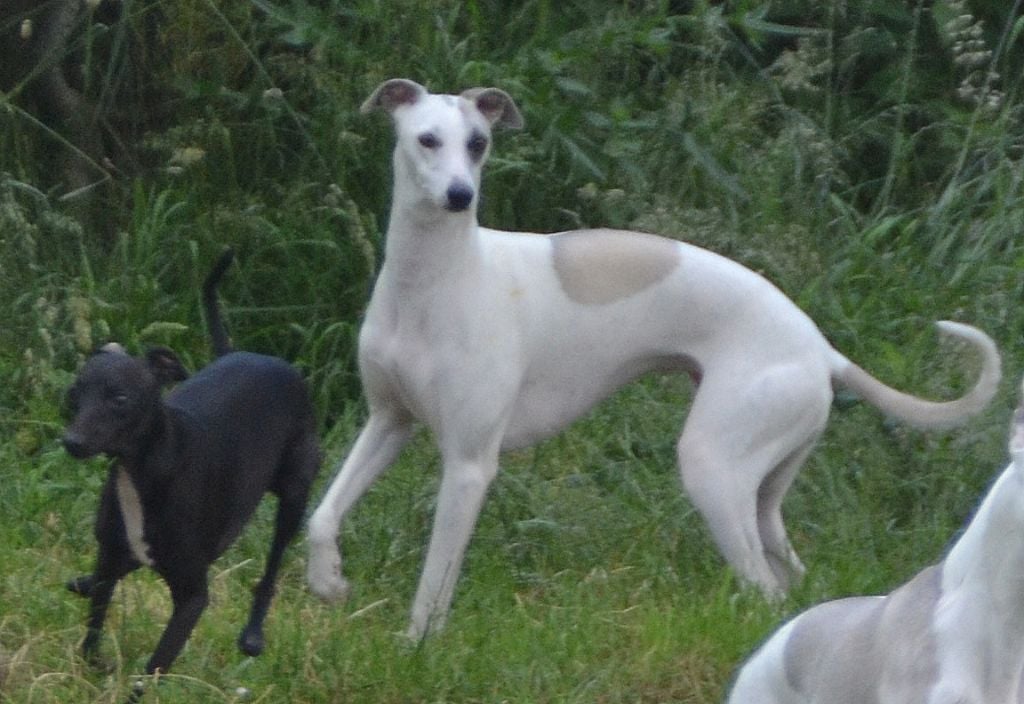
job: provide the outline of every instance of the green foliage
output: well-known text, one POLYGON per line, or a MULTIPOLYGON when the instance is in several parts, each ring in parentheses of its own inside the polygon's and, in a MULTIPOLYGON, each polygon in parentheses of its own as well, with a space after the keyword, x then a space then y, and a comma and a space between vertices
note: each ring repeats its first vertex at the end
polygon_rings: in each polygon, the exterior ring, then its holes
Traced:
POLYGON ((210 358, 197 289, 210 264, 226 244, 239 252, 221 292, 235 345, 292 359, 311 380, 331 461, 344 454, 362 417, 355 363, 356 330, 380 259, 390 191, 390 125, 358 113, 360 103, 381 79, 404 75, 439 91, 497 84, 515 97, 527 121, 524 132, 499 134, 486 176, 480 219, 494 227, 540 231, 603 225, 656 231, 713 249, 764 273, 806 309, 839 349, 893 385, 936 397, 954 395, 972 378, 930 329, 934 318, 966 319, 994 334, 1005 354, 1006 389, 986 416, 953 433, 920 434, 886 423, 872 410, 843 404, 786 503, 793 540, 811 570, 805 582, 780 606, 740 589, 713 549, 700 519, 678 489, 673 448, 690 393, 686 380, 654 378, 628 389, 561 438, 508 457, 473 540, 449 631, 418 649, 393 635, 403 628, 430 526, 439 460, 424 437, 362 503, 342 533, 356 594, 346 607, 321 606, 304 590, 301 545, 290 553, 261 659, 241 659, 232 645, 266 549, 272 505, 212 572, 215 599, 173 674, 149 698, 166 702, 243 700, 274 702, 718 702, 734 666, 784 615, 823 598, 888 589, 939 555, 1005 457, 1003 430, 1021 366, 1024 204, 1023 20, 1019 2, 944 0, 906 3, 777 1, 688 2, 331 0, 124 2, 121 20, 108 26, 88 17, 70 49, 71 79, 101 110, 112 175, 83 200, 63 197, 53 159, 72 148, 60 127, 42 120, 23 83, 0 95, 0 425, 0 702, 120 701, 148 655, 169 608, 165 589, 153 576, 135 575, 119 590, 103 648, 113 668, 101 673, 77 657, 85 606, 60 588, 66 578, 89 567, 94 550, 89 530, 103 463, 74 463, 58 449, 63 391, 86 354, 112 338, 137 351, 152 343, 172 346, 193 369, 210 358))

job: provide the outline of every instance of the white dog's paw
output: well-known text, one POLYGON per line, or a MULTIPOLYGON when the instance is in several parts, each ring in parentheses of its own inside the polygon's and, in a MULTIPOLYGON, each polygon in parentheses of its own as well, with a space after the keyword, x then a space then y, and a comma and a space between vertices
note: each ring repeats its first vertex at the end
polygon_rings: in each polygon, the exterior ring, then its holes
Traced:
POLYGON ((332 559, 318 559, 311 554, 307 568, 307 581, 312 592, 318 597, 325 601, 334 602, 345 600, 351 591, 351 587, 348 581, 340 574, 340 556, 336 556, 332 559))
POLYGON ((337 602, 344 601, 348 596, 351 590, 350 582, 338 573, 334 574, 322 575, 315 576, 312 574, 308 575, 308 581, 310 589, 316 596, 325 601, 332 602, 337 602))
POLYGON ((446 624, 447 618, 447 614, 443 612, 424 612, 416 610, 415 607, 411 616, 410 623, 404 635, 409 642, 415 644, 419 644, 427 638, 443 630, 446 624))
POLYGON ((428 632, 424 626, 413 623, 408 626, 406 631, 401 636, 402 640, 408 645, 413 646, 418 646, 427 637, 428 632))

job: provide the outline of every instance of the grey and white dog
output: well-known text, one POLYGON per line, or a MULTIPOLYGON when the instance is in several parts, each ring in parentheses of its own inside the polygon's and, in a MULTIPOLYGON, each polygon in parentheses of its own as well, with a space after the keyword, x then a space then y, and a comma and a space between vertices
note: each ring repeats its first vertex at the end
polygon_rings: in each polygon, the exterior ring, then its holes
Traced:
POLYGON ((827 602, 800 614, 777 631, 741 669, 727 704, 1019 704, 1024 701, 1021 679, 1024 665, 1024 399, 1013 417, 1009 443, 1010 463, 997 480, 966 529, 942 562, 927 568, 887 596, 853 597, 827 602))

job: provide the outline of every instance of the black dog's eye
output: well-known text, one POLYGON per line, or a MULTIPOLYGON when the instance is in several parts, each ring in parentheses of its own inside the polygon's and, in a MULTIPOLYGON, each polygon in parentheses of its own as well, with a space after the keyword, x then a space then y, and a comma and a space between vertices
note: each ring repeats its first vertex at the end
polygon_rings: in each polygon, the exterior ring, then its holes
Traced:
POLYGON ((104 396, 106 402, 115 407, 123 407, 128 403, 129 399, 128 395, 116 389, 107 389, 104 396))
POLYGON ((477 133, 472 136, 467 143, 467 148, 471 157, 475 160, 479 160, 485 152, 488 146, 488 140, 484 135, 477 133))
POLYGON ((441 146, 441 142, 439 138, 432 133, 425 133, 420 135, 418 139, 420 145, 427 149, 436 149, 441 146))

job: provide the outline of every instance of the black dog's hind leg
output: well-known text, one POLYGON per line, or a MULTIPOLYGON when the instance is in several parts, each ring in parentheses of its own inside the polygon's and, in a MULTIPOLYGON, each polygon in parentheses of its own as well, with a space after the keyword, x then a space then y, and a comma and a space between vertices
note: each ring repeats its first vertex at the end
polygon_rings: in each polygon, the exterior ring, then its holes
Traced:
POLYGON ((264 574, 254 590, 254 597, 249 619, 238 640, 238 647, 245 655, 256 656, 263 651, 265 642, 262 627, 275 592, 275 583, 285 549, 291 541, 301 525, 306 500, 293 501, 281 496, 278 501, 275 531, 264 574))
POLYGON ((275 487, 278 498, 275 531, 264 574, 254 590, 254 597, 249 619, 238 639, 238 647, 245 655, 258 656, 264 648, 263 624, 275 592, 275 583, 284 552, 300 528, 307 502, 311 484, 320 463, 320 455, 315 439, 298 446, 284 462, 281 474, 284 478, 283 486, 275 487))

